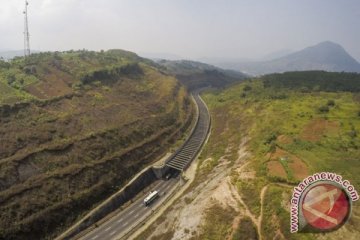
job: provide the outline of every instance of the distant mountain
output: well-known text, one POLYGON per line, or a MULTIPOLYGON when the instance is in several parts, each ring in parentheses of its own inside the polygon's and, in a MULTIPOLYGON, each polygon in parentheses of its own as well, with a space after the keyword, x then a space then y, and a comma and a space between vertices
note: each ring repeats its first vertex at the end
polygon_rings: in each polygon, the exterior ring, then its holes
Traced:
POLYGON ((220 65, 223 67, 227 67, 253 75, 260 75, 272 73, 280 73, 290 71, 322 70, 332 72, 360 72, 360 63, 356 61, 353 57, 349 55, 341 45, 328 41, 317 44, 314 46, 308 47, 300 51, 289 54, 283 57, 271 60, 259 62, 228 63, 227 65, 220 65))
MULTIPOLYGON (((6 51, 0 51, 0 58, 3 58, 5 60, 9 60, 15 57, 20 56, 24 56, 24 51, 22 50, 8 50, 6 51)), ((32 51, 32 53, 38 53, 41 51, 32 51)))
POLYGON ((227 70, 207 64, 199 62, 186 60, 178 60, 174 61, 166 60, 159 60, 155 62, 160 65, 165 72, 169 74, 174 75, 185 85, 189 88, 196 88, 208 86, 217 87, 222 87, 241 80, 247 78, 247 75, 237 71, 233 70, 227 70))
POLYGON ((24 51, 17 50, 19 51, 0 51, 0 58, 3 58, 5 60, 9 60, 17 56, 22 56, 24 55, 24 51))

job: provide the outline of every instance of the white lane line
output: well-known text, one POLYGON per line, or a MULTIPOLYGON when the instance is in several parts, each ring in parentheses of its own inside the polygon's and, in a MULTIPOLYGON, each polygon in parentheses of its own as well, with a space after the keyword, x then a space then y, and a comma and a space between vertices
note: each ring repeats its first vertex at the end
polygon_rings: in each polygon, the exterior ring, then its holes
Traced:
POLYGON ((128 213, 131 214, 135 211, 135 209, 131 211, 128 213))
POLYGON ((111 225, 110 227, 106 228, 105 231, 107 231, 111 229, 111 225))
POLYGON ((122 226, 124 227, 125 226, 129 223, 127 222, 125 222, 122 226))
POLYGON ((116 232, 117 231, 112 231, 114 232, 110 233, 110 236, 114 235, 116 232))
POLYGON ((165 185, 160 188, 159 189, 160 193, 161 192, 165 189, 168 188, 166 187, 170 185, 165 185))
POLYGON ((138 213, 134 216, 135 218, 139 216, 139 213, 138 213))
POLYGON ((117 223, 119 223, 124 219, 122 218, 118 220, 117 223))
POLYGON ((171 185, 168 185, 165 190, 165 191, 169 191, 167 190, 172 187, 171 185))
POLYGON ((161 187, 161 185, 162 185, 166 182, 161 182, 157 184, 152 188, 155 190, 156 190, 156 189, 161 187))
POLYGON ((92 238, 90 239, 94 239, 98 238, 98 235, 96 235, 92 238))

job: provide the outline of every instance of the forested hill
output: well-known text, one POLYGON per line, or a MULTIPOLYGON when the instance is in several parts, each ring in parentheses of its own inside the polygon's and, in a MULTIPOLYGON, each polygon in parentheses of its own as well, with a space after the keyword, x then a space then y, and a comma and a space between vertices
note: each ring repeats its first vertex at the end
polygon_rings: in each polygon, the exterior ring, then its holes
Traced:
POLYGON ((343 72, 339 73, 334 72, 314 71, 305 71, 303 72, 288 72, 281 74, 274 74, 266 75, 261 78, 264 82, 264 87, 283 88, 306 91, 323 91, 334 92, 339 91, 360 92, 360 74, 356 73, 347 73, 343 72))

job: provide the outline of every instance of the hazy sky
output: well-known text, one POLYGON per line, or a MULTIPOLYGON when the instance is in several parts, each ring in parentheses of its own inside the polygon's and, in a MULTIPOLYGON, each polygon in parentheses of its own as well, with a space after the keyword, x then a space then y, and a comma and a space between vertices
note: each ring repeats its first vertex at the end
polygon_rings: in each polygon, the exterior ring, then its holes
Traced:
MULTIPOLYGON (((137 52, 158 53, 169 53, 192 59, 205 57, 228 58, 257 58, 278 50, 285 49, 297 50, 327 40, 339 43, 356 59, 360 61, 360 0, 355 0, 29 0, 29 14, 31 41, 31 48, 40 50, 99 49, 119 48, 137 52)), ((0 0, 0 49, 23 49, 23 16, 24 0, 0 0)))

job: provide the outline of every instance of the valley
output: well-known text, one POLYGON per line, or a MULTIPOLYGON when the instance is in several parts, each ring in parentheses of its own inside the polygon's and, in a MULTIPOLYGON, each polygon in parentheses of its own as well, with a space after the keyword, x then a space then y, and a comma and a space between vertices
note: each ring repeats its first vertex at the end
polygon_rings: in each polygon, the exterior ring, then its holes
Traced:
MULTIPOLYGON (((0 179, 1 237, 5 239, 51 239, 57 237, 125 186, 137 174, 163 156, 173 153, 185 140, 194 122, 196 108, 190 97, 189 91, 207 87, 201 94, 210 111, 212 124, 209 138, 195 162, 180 176, 186 181, 183 188, 175 188, 180 180, 156 180, 151 186, 164 191, 161 200, 150 209, 140 207, 143 192, 133 200, 98 223, 91 223, 91 228, 77 237, 88 239, 107 238, 158 239, 336 239, 341 235, 354 240, 358 234, 359 204, 354 202, 351 219, 340 230, 319 236, 313 233, 291 234, 289 228, 289 203, 293 188, 305 177, 319 171, 337 172, 356 186, 360 184, 357 174, 360 144, 359 140, 360 118, 359 73, 311 71, 276 73, 252 79, 243 74, 192 61, 152 61, 122 50, 110 50, 106 52, 76 51, 34 54, 28 59, 18 58, 1 64, 0 85, 2 90, 0 112, 0 136, 8 140, 0 143, 0 179), (138 216, 152 214, 152 208, 157 212, 146 221, 138 216), (140 219, 144 227, 137 226, 140 219)), ((182 156, 167 165, 173 167, 187 165, 182 156)))

